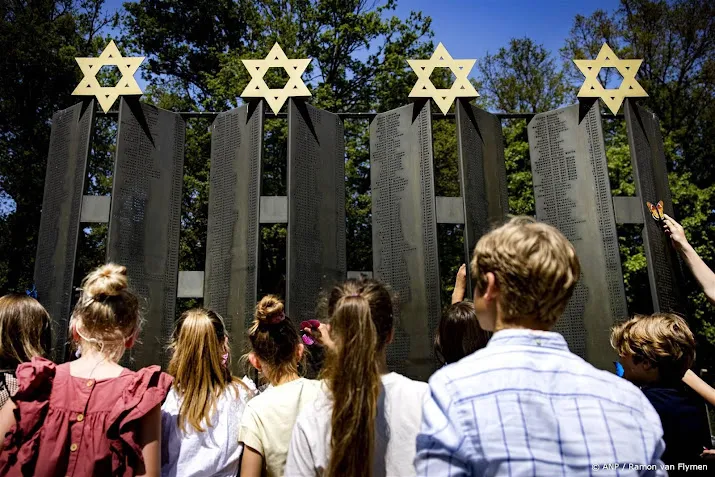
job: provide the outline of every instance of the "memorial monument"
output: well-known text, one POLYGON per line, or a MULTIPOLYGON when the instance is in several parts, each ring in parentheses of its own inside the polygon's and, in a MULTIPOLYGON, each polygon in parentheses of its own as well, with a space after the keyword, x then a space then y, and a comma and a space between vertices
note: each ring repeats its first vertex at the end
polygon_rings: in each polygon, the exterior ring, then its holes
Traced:
MULTIPOLYGON (((315 108, 306 102, 311 93, 301 78, 311 59, 289 59, 277 43, 264 59, 243 60, 252 78, 242 94, 245 104, 231 111, 212 113, 206 270, 180 271, 178 263, 186 115, 139 102, 141 90, 133 77, 143 58, 124 58, 112 41, 98 58, 77 58, 84 77, 74 92, 86 99, 54 115, 35 273, 38 297, 56 321, 54 359, 68 360, 67 327, 74 296, 72 285, 79 234, 83 223, 109 223, 107 258, 127 266, 132 286, 146 301, 143 346, 132 352, 133 366, 168 363, 166 348, 176 317, 176 297, 195 297, 224 316, 238 351, 258 298, 260 224, 287 223, 286 312, 296 322, 312 318, 319 295, 346 276, 345 159, 344 130, 341 115, 315 108), (108 111, 119 97, 119 116, 112 196, 85 196, 88 157, 95 117, 108 111), (263 196, 261 192, 264 117, 267 104, 276 115, 287 102, 287 196, 263 196), (103 65, 117 65, 123 76, 115 87, 101 87, 94 76, 103 65), (284 68, 290 78, 283 89, 269 89, 262 77, 270 67, 284 68)), ((476 60, 453 59, 441 43, 429 59, 408 61, 418 77, 406 106, 375 114, 370 124, 370 176, 372 203, 373 275, 390 284, 396 293, 396 338, 387 351, 390 369, 425 380, 436 368, 431 346, 441 311, 437 226, 441 223, 464 224, 464 262, 469 262, 472 245, 494 224, 503 221, 509 213, 501 118, 469 103, 479 95, 467 78, 476 60), (461 197, 435 197, 432 119, 446 114, 454 104, 461 197), (436 89, 429 78, 435 67, 449 67, 457 79, 449 89, 436 89), (432 113, 430 99, 434 101, 441 113, 432 113)), ((607 340, 610 326, 627 315, 616 223, 641 223, 655 310, 681 310, 677 260, 657 223, 650 219, 644 203, 664 200, 666 213, 673 214, 657 118, 633 102, 633 97, 646 95, 634 77, 642 60, 621 60, 605 45, 596 60, 574 60, 586 77, 576 105, 534 115, 528 126, 537 218, 558 227, 575 245, 582 264, 582 279, 557 330, 564 334, 572 350, 599 367, 610 369, 613 357, 607 340), (624 103, 638 197, 611 197, 598 98, 615 114, 624 103), (601 67, 617 67, 625 79, 619 89, 605 89, 596 78, 601 67)))

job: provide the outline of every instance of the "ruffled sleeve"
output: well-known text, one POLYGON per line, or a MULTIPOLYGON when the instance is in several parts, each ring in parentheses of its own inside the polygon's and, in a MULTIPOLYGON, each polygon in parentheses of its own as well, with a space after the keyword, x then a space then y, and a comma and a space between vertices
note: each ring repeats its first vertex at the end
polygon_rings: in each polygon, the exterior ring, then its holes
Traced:
POLYGON ((117 402, 109 416, 108 423, 108 437, 114 441, 126 450, 131 450, 139 460, 143 460, 141 444, 138 440, 139 432, 139 421, 158 405, 162 404, 170 389, 173 378, 160 370, 159 366, 150 366, 136 372, 131 382, 123 391, 122 396, 117 402))
POLYGON ((11 462, 16 459, 22 464, 30 461, 36 453, 41 428, 49 408, 49 400, 56 371, 56 365, 52 362, 43 358, 33 358, 30 362, 19 365, 16 372, 16 379, 18 388, 12 399, 16 406, 14 412, 16 423, 4 438, 4 456, 11 462))

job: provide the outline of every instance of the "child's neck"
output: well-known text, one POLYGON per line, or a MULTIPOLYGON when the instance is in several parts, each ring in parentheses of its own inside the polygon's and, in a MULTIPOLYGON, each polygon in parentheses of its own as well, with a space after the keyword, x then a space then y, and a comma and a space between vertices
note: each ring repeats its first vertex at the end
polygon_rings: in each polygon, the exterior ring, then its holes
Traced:
POLYGON ((118 377, 122 372, 124 368, 111 358, 92 347, 85 347, 80 358, 70 363, 70 374, 73 376, 88 379, 106 379, 118 377))
POLYGON ((553 326, 533 318, 515 318, 505 321, 502 317, 498 316, 497 317, 494 330, 495 332, 508 329, 519 329, 543 331, 550 331, 553 326))

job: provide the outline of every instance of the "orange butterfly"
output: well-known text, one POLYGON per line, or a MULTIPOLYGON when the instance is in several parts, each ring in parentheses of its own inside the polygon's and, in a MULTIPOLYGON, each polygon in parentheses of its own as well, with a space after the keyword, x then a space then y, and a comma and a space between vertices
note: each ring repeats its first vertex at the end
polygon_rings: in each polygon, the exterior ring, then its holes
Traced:
POLYGON ((664 220, 663 201, 661 200, 655 205, 649 202, 646 202, 648 208, 654 220, 659 222, 664 220))

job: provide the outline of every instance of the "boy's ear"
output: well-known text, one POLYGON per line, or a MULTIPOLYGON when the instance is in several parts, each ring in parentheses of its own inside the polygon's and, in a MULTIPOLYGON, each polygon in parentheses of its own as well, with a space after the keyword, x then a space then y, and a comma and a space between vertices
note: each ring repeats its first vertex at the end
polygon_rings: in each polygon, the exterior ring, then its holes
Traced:
POLYGON ((255 353, 251 352, 248 354, 248 358, 250 363, 256 370, 260 372, 261 370, 261 365, 260 361, 255 354, 255 353))
POLYGON ((485 273, 486 283, 485 289, 482 295, 485 300, 489 301, 493 301, 497 299, 500 293, 497 281, 495 275, 491 272, 485 273))

